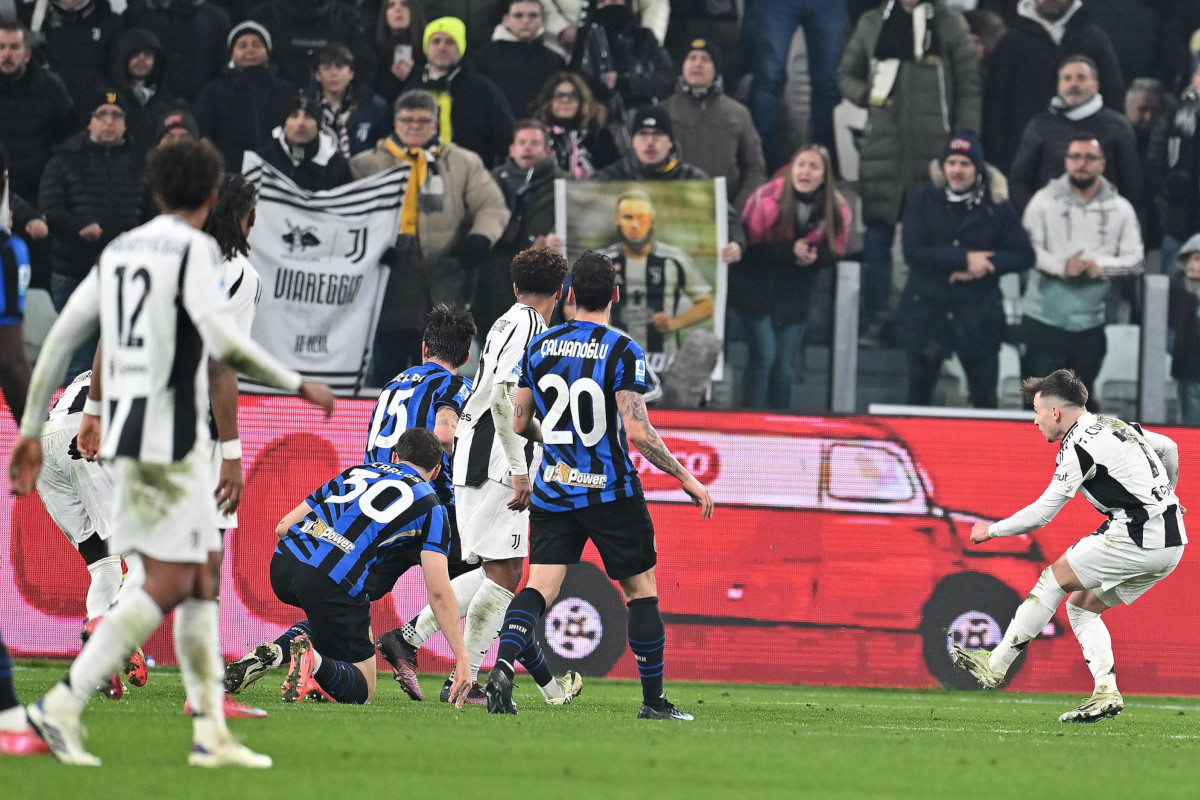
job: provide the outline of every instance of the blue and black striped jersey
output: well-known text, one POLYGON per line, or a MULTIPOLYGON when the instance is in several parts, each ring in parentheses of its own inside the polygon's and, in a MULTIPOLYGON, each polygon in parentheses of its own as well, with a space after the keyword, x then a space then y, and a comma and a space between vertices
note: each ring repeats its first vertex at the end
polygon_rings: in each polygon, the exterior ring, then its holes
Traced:
POLYGON ((353 598, 362 592, 373 564, 391 548, 415 547, 448 555, 450 530, 447 511, 438 500, 433 487, 408 466, 377 463, 349 468, 324 485, 306 499, 311 510, 301 521, 292 526, 276 547, 276 551, 289 553, 302 562, 325 572, 353 598))
POLYGON ((0 325, 14 325, 22 322, 24 314, 25 300, 31 274, 30 261, 27 246, 20 237, 9 235, 0 228, 0 325))
POLYGON ((532 504, 550 511, 568 511, 640 495, 642 487, 628 455, 626 439, 616 400, 616 392, 624 390, 646 393, 646 363, 643 349, 627 336, 596 323, 574 321, 538 334, 530 343, 521 364, 519 386, 533 389, 537 417, 541 420, 544 456, 533 485, 532 504))
MULTIPOLYGON (((471 391, 471 382, 465 378, 454 374, 437 364, 429 362, 412 367, 393 378, 382 390, 372 415, 368 435, 364 463, 392 463, 392 448, 408 428, 422 427, 433 432, 438 411, 443 407, 450 407, 461 416, 463 405, 471 391)), ((443 459, 442 470, 433 483, 441 503, 450 506, 454 503, 451 475, 451 460, 448 454, 443 459)))

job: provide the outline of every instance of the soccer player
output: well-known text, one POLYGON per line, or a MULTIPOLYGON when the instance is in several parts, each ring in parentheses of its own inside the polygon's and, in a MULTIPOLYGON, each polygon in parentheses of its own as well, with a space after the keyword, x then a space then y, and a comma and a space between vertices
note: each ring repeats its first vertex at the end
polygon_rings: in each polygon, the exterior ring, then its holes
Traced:
MULTIPOLYGON (((482 580, 480 567, 463 564, 455 527, 454 498, 450 477, 450 456, 461 409, 472 384, 456 372, 467 360, 477 330, 469 312, 440 304, 428 313, 422 343, 423 363, 399 374, 383 388, 370 420, 363 464, 392 463, 393 449, 406 429, 421 427, 433 431, 444 449, 442 467, 432 484, 449 517, 450 539, 448 571, 452 578, 471 570, 482 580)), ((269 671, 290 660, 290 647, 296 636, 313 634, 310 619, 296 623, 273 642, 258 647, 238 661, 225 666, 225 691, 238 694, 269 671)), ((403 573, 420 563, 420 551, 409 548, 388 548, 387 557, 375 562, 364 588, 372 602, 389 593, 403 573)), ((397 668, 396 680, 411 698, 423 700, 414 665, 410 671, 397 668)), ((459 604, 460 616, 465 615, 469 595, 459 604)), ((381 642, 390 641, 384 637, 397 637, 393 631, 381 638, 381 642)), ((381 644, 386 659, 389 649, 381 644)))
POLYGON ((1044 570, 1025 602, 1019 607, 1002 640, 990 653, 954 647, 957 664, 986 688, 996 688, 1019 653, 1044 629, 1061 601, 1066 597, 1068 618, 1095 681, 1095 692, 1078 707, 1061 715, 1061 722, 1093 722, 1122 713, 1123 699, 1117 688, 1111 639, 1100 614, 1121 603, 1130 604, 1173 571, 1181 559, 1186 541, 1181 505, 1174 491, 1178 478, 1178 448, 1171 439, 1115 418, 1085 411, 1088 390, 1072 370, 1060 369, 1043 378, 1027 378, 1022 385, 1023 400, 1033 403, 1036 426, 1049 442, 1061 441, 1051 484, 1037 501, 1008 518, 992 524, 975 523, 970 540, 981 545, 991 538, 1028 533, 1046 525, 1078 490, 1107 519, 1096 532, 1084 537, 1044 570))
POLYGON ((283 700, 297 703, 310 696, 342 703, 365 704, 372 698, 376 684, 375 649, 370 636, 370 600, 365 589, 374 565, 388 558, 390 550, 418 552, 432 609, 442 625, 457 662, 457 675, 449 696, 460 708, 469 687, 469 661, 459 628, 456 603, 447 569, 450 528, 447 514, 430 482, 440 472, 444 450, 436 436, 424 427, 404 430, 392 450, 399 464, 377 463, 349 468, 314 492, 287 515, 275 529, 280 541, 270 563, 271 586, 281 601, 304 609, 311 632, 296 635, 290 645, 289 671, 282 688, 283 700))
MULTIPOLYGON (((483 562, 483 577, 467 573, 455 579, 455 592, 461 603, 469 598, 464 636, 471 658, 471 689, 467 703, 482 705, 488 702, 482 688, 475 682, 483 659, 495 639, 519 583, 528 546, 529 465, 534 461, 533 446, 513 432, 512 419, 518 373, 516 368, 527 345, 546 325, 560 296, 568 265, 559 251, 535 247, 517 254, 510 267, 516 302, 490 329, 482 351, 472 391, 466 402, 455 441, 453 480, 463 558, 469 562, 483 562)), ((416 649, 438 629, 430 615, 423 611, 416 623, 381 636, 384 655, 396 670, 411 670, 415 682, 416 649)), ((563 679, 547 680, 548 668, 534 677, 549 704, 566 704, 581 691, 581 680, 573 671, 563 679)), ((529 663, 540 662, 540 651, 530 648, 529 663)), ((440 696, 444 702, 452 679, 447 679, 440 696)))
POLYGON ((212 238, 199 230, 214 204, 222 169, 221 158, 208 143, 184 142, 151 151, 147 172, 162 215, 114 240, 72 296, 50 332, 33 375, 10 471, 15 494, 30 493, 41 465, 42 409, 60 380, 71 351, 99 326, 105 343, 101 363, 107 379, 103 407, 85 403, 84 414, 103 415, 101 456, 112 464, 115 487, 113 549, 140 554, 145 566, 145 585, 127 588, 90 637, 65 679, 27 709, 30 720, 60 761, 74 765, 98 765, 101 761, 84 748, 80 716, 92 693, 161 623, 166 612, 176 609, 174 635, 183 682, 195 704, 190 766, 270 767, 272 760, 241 745, 228 731, 223 713, 215 583, 206 562, 219 545, 212 493, 208 420, 208 353, 264 383, 294 392, 331 415, 335 400, 326 385, 304 381, 238 332, 218 278, 219 253, 212 238))
POLYGON ((586 251, 572 267, 570 296, 577 308, 575 320, 533 337, 518 368, 519 383, 512 415, 516 433, 544 444, 543 463, 536 476, 532 494, 530 574, 526 588, 513 600, 504 619, 496 664, 485 684, 489 713, 517 713, 512 703, 513 659, 531 643, 538 620, 557 596, 568 565, 577 563, 589 538, 596 545, 609 577, 620 582, 629 610, 628 639, 638 665, 644 697, 638 718, 685 721, 693 719, 668 701, 663 690, 665 627, 659 610, 654 571, 657 558, 653 528, 637 474, 628 456, 626 436, 652 464, 680 481, 683 490, 701 507, 702 520, 711 518, 715 504, 707 491, 671 454, 648 419, 645 403, 645 353, 636 342, 607 328, 611 306, 619 297, 613 261, 598 252, 586 251))

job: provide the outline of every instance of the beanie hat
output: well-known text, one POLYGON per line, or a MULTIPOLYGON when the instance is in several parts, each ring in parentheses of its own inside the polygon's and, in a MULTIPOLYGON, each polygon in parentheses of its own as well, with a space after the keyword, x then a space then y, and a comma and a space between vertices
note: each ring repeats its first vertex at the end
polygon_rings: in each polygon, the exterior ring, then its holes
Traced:
POLYGON ((673 139, 673 127, 669 114, 661 105, 651 105, 638 110, 633 116, 630 126, 630 133, 635 136, 639 130, 649 128, 656 129, 673 139))
POLYGON ((939 164, 944 165, 946 160, 952 155, 958 155, 965 156, 971 160, 974 165, 979 176, 986 176, 987 166, 982 145, 976 133, 972 130, 964 130, 951 136, 945 146, 939 164))
POLYGON ((246 20, 234 26, 230 31, 227 38, 227 47, 231 52, 237 39, 244 35, 251 34, 259 36, 263 42, 269 55, 273 48, 271 36, 267 29, 259 23, 252 20, 246 20))
POLYGON ((685 59, 692 51, 698 50, 702 50, 708 53, 713 62, 717 74, 721 75, 722 65, 720 52, 715 42, 705 38, 696 38, 691 41, 684 56, 685 59))
POLYGON ((128 102, 123 94, 115 88, 107 86, 103 86, 99 88, 90 96, 88 105, 83 110, 89 114, 101 106, 106 105, 114 105, 118 107, 123 111, 128 111, 128 102))
POLYGON ((295 97, 288 105, 283 118, 286 119, 298 111, 301 111, 317 121, 320 122, 322 118, 322 111, 320 103, 317 99, 300 94, 295 97))
POLYGON ((201 138, 197 122, 194 116, 188 110, 173 110, 164 115, 157 128, 157 141, 161 141, 168 132, 176 128, 184 128, 196 141, 201 138))
POLYGON ((432 35, 436 33, 448 34, 457 44, 461 55, 465 53, 467 44, 465 23, 456 17, 447 16, 433 20, 426 25, 423 36, 422 46, 423 52, 428 52, 429 41, 432 35))

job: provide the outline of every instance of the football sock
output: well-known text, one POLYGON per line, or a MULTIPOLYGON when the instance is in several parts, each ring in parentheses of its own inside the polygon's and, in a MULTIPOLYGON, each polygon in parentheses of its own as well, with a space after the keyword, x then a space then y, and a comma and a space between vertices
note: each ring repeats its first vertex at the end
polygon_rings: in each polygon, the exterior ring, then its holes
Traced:
POLYGON ((497 661, 502 662, 511 677, 512 671, 512 664, 516 661, 518 654, 525 650, 535 639, 537 621, 546 610, 545 598, 537 590, 527 587, 515 596, 508 608, 500 629, 497 661))
POLYGON ((282 657, 280 663, 275 665, 276 667, 289 664, 291 659, 290 650, 292 642, 299 636, 303 635, 311 637, 311 623, 307 620, 303 620, 294 624, 273 642, 279 646, 282 653, 282 657))
POLYGON ((989 667, 1003 674, 1032 639, 1039 635, 1052 618, 1055 610, 1067 594, 1054 577, 1051 567, 1046 567, 1034 588, 1018 609, 1001 642, 989 655, 989 667))
POLYGON ((369 695, 367 679, 357 667, 349 663, 328 658, 323 658, 314 673, 314 677, 319 685, 338 703, 363 704, 367 702, 369 695))
POLYGON ((665 626, 661 616, 658 597, 647 597, 629 601, 628 641, 636 660, 642 687, 644 704, 661 708, 665 700, 663 685, 665 638, 665 626))
MULTIPOLYGON (((413 648, 420 648, 426 640, 440 629, 432 610, 429 606, 425 606, 415 618, 400 629, 400 634, 413 648)), ((470 605, 476 593, 483 584, 485 577, 482 567, 457 576, 450 581, 458 604, 460 618, 467 616, 470 605)))
POLYGON ((86 566, 91 577, 86 599, 86 612, 89 620, 105 614, 115 601, 122 585, 122 575, 121 556, 111 555, 100 559, 86 566))
POLYGON ((104 616, 69 669, 67 679, 53 688, 46 696, 46 703, 57 711, 77 717, 96 690, 123 667, 132 651, 146 640, 163 621, 163 612, 142 587, 136 587, 122 592, 120 599, 104 616))
POLYGON ((182 679, 193 709, 194 741, 209 748, 228 737, 223 704, 223 662, 219 645, 218 606, 216 601, 191 598, 180 603, 175 611, 174 641, 182 679))
POLYGON ((464 640, 471 664, 471 680, 476 682, 482 661, 495 640, 504 621, 506 613, 515 594, 489 579, 485 579, 470 603, 466 616, 466 622, 464 630, 464 640))
POLYGON ((13 680, 13 668, 11 656, 2 639, 0 639, 0 729, 7 730, 23 730, 27 725, 23 709, 16 696, 13 680))
POLYGON ((1111 676, 1114 670, 1114 658, 1111 637, 1107 628, 1102 620, 1101 615, 1076 606, 1068 602, 1066 606, 1068 618, 1075 635, 1080 644, 1086 662, 1098 686, 1107 676, 1111 676))
POLYGON ((548 700, 561 698, 564 693, 562 688, 554 678, 545 660, 543 652, 535 636, 525 648, 518 654, 517 658, 537 684, 543 695, 548 700))

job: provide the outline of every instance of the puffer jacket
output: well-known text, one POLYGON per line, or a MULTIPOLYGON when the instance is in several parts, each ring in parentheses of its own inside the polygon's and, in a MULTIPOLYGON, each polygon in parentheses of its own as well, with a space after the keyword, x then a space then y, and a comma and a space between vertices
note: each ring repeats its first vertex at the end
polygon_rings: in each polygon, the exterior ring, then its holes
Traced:
POLYGON ((1034 250, 1015 208, 1007 198, 1007 188, 1002 174, 994 168, 989 169, 989 183, 980 202, 968 209, 965 202, 951 202, 945 194, 945 177, 939 163, 931 166, 932 183, 915 190, 905 208, 902 240, 909 276, 897 312, 897 337, 899 344, 912 353, 947 357, 952 351, 968 362, 998 352, 1007 325, 998 281, 1001 275, 1027 270, 1034 265, 1034 250), (950 283, 950 274, 966 269, 969 251, 992 251, 996 272, 979 279, 950 283))
POLYGON ((127 136, 122 145, 107 147, 93 143, 84 131, 62 143, 48 163, 42 177, 40 191, 40 206, 51 229, 51 260, 54 273, 80 279, 86 275, 105 246, 120 234, 137 226, 154 214, 141 162, 136 160, 127 136), (102 236, 95 241, 85 241, 78 231, 95 222, 102 228, 102 236))
POLYGON ((1130 202, 1119 195, 1112 183, 1100 175, 1101 189, 1088 203, 1073 192, 1067 174, 1052 181, 1035 195, 1024 212, 1023 222, 1035 251, 1037 268, 1032 274, 1022 301, 1022 314, 1045 324, 1073 333, 1103 325, 1109 278, 1142 274, 1144 250, 1138 218, 1130 202), (1070 256, 1081 251, 1083 259, 1094 260, 1100 268, 1101 277, 1093 279, 1085 275, 1065 278, 1065 263, 1070 256))
POLYGON ((297 87, 277 76, 271 64, 258 67, 231 68, 221 77, 205 84, 194 106, 194 113, 202 135, 212 141, 222 154, 228 169, 240 172, 244 150, 256 151, 270 142, 272 130, 283 122, 298 91, 297 87))
MULTIPOLYGON (((902 61, 888 104, 880 106, 870 106, 870 89, 877 66, 874 54, 883 24, 883 8, 872 10, 862 15, 846 48, 837 72, 840 94, 857 106, 868 109, 868 122, 861 141, 860 188, 865 222, 891 225, 898 222, 905 197, 928 180, 927 167, 930 160, 938 157, 950 132, 963 129, 978 129, 981 118, 981 84, 974 46, 965 20, 960 12, 948 9, 942 0, 933 0, 934 14, 932 25, 940 42, 941 55, 928 54, 921 62, 902 61)), ((895 13, 902 13, 897 2, 895 13)))
MULTIPOLYGON (((431 299, 434 304, 441 302, 465 306, 469 302, 472 272, 477 265, 460 263, 453 251, 468 236, 481 235, 493 245, 505 229, 511 215, 501 192, 477 154, 451 143, 445 143, 437 157, 437 167, 444 189, 440 211, 419 211, 418 239, 425 266, 431 299)), ((352 174, 357 179, 391 168, 400 162, 386 147, 386 140, 381 140, 374 149, 357 154, 350 162, 352 174)), ((384 309, 404 303, 404 281, 390 280, 384 301, 384 309)))
POLYGON ((166 87, 171 95, 193 103, 206 83, 222 74, 229 59, 229 50, 226 40, 231 24, 228 14, 219 5, 201 0, 131 0, 125 16, 129 27, 149 30, 157 36, 166 55, 166 87))
POLYGON ((492 80, 505 96, 514 114, 519 118, 531 114, 533 101, 543 85, 553 74, 566 68, 566 64, 557 41, 550 37, 542 36, 527 42, 518 40, 504 25, 497 25, 491 41, 473 55, 472 60, 478 73, 492 80))
POLYGON ((51 154, 52 148, 77 130, 73 104, 61 79, 51 71, 39 68, 31 63, 18 79, 0 79, 0 141, 8 151, 9 161, 8 171, 12 190, 33 203, 37 200, 40 177, 51 154))
POLYGON ((729 267, 729 304, 750 315, 770 314, 789 317, 800 323, 807 321, 813 285, 820 269, 832 266, 845 253, 850 230, 852 213, 849 205, 835 189, 836 202, 841 214, 842 230, 831 248, 827 238, 827 224, 821 209, 815 206, 805 228, 781 238, 772 229, 779 217, 779 208, 783 192, 791 191, 788 175, 783 175, 768 182, 754 191, 745 205, 740 221, 747 245, 742 261, 729 267), (812 265, 800 266, 794 260, 793 246, 802 238, 818 249, 817 259, 812 265))
POLYGON ((281 125, 272 132, 272 142, 256 152, 263 160, 304 190, 315 191, 331 190, 350 182, 352 178, 348 162, 340 153, 333 135, 323 130, 319 131, 317 137, 302 149, 302 156, 298 161, 294 161, 281 125))

